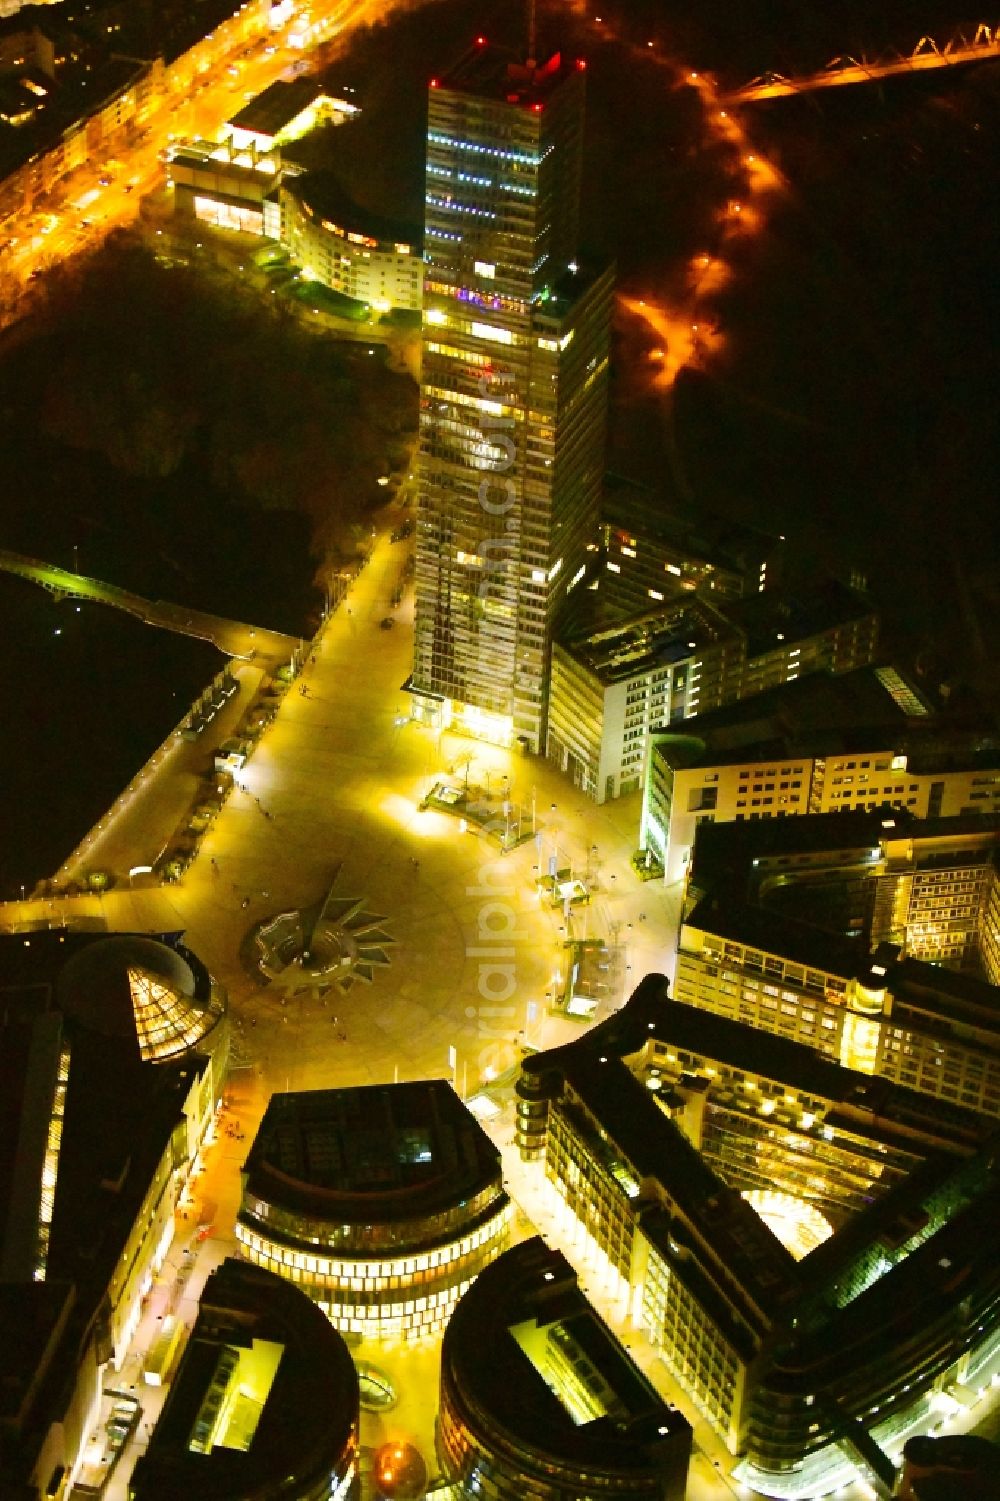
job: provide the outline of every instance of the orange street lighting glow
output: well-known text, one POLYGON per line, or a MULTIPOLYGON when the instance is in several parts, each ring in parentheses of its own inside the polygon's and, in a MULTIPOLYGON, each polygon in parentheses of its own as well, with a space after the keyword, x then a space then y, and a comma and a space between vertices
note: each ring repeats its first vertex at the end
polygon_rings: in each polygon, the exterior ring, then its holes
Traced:
POLYGON ((732 275, 732 269, 722 258, 700 255, 692 261, 689 270, 688 283, 699 298, 717 292, 728 283, 732 275))
POLYGON ((756 155, 748 155, 745 159, 745 163, 749 184, 753 191, 757 192, 768 191, 776 191, 782 187, 782 180, 778 171, 766 159, 756 155))
POLYGON ((648 304, 644 301, 621 297, 621 306, 643 320, 663 342, 659 367, 654 378, 654 386, 658 389, 666 389, 673 385, 680 370, 686 366, 701 366, 706 353, 714 353, 722 345, 714 330, 705 330, 691 323, 690 310, 676 310, 648 304))
POLYGON ((729 215, 723 215, 723 222, 727 235, 738 235, 743 236, 755 232, 760 228, 763 221, 761 215, 751 207, 742 204, 730 209, 729 215))

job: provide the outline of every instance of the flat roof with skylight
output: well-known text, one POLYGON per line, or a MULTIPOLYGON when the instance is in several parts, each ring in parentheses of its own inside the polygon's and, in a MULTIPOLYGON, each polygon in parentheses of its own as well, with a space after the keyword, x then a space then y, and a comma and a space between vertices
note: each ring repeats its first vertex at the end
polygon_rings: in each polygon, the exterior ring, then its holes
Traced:
POLYGON ((576 1482, 588 1495, 619 1494, 679 1499, 683 1496, 692 1432, 685 1418, 661 1397, 581 1291, 575 1273, 561 1253, 536 1237, 505 1252, 465 1293, 452 1316, 443 1340, 439 1456, 446 1473, 453 1479, 476 1463, 489 1472, 498 1494, 564 1494, 576 1482))
POLYGON ((278 1495, 297 1501, 345 1496, 355 1478, 359 1399, 358 1377, 344 1341, 305 1294, 272 1273, 229 1259, 211 1274, 202 1293, 198 1316, 169 1395, 145 1453, 132 1473, 131 1501, 174 1501, 184 1495, 201 1501, 259 1501, 278 1495))

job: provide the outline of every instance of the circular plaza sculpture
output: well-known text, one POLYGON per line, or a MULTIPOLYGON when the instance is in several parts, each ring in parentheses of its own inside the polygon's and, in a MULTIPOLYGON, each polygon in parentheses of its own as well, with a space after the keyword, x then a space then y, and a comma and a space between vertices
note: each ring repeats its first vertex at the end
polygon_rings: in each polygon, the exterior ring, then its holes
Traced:
POLYGON ((395 942, 383 926, 385 919, 365 910, 364 898, 334 896, 332 888, 322 902, 303 909, 290 909, 273 915, 255 926, 250 939, 250 962, 259 979, 289 995, 324 995, 334 988, 345 993, 358 981, 370 984, 378 968, 389 965, 388 947, 395 942))

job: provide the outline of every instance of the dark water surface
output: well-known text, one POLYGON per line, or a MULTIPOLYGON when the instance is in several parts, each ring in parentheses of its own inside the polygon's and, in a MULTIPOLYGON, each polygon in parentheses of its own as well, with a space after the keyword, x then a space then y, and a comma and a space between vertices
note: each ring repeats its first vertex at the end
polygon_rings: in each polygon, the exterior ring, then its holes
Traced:
MULTIPOLYGON (((56 600, 37 586, 0 572, 0 627, 3 705, 0 721, 0 897, 20 895, 20 889, 53 872, 164 738, 222 665, 225 658, 207 643, 145 626, 121 612, 98 605, 56 600)), ((309 630, 315 605, 306 524, 297 516, 242 507, 211 491, 194 471, 181 471, 167 480, 142 480, 121 474, 96 455, 72 453, 8 421, 0 448, 0 545, 129 589, 297 634, 309 630)))

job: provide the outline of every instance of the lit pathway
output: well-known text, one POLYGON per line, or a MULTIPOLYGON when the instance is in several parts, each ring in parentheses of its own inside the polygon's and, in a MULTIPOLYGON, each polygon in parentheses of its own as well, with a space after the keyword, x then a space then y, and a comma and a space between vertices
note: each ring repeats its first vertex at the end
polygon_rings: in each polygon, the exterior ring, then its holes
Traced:
POLYGON ((81 599, 114 607, 149 625, 206 641, 233 658, 255 662, 264 669, 272 671, 288 662, 299 645, 298 639, 281 633, 165 601, 151 601, 124 589, 14 552, 0 550, 0 570, 34 583, 60 598, 81 599))

